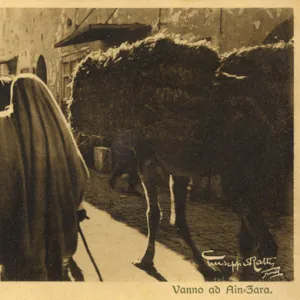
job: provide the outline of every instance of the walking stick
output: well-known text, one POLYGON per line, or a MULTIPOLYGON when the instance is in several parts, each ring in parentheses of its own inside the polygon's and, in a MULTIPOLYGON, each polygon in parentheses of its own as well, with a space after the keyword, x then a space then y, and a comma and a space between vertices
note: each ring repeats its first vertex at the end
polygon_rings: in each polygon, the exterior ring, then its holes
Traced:
POLYGON ((100 281, 103 282, 103 279, 100 272, 94 259, 90 251, 87 243, 81 228, 79 224, 78 226, 78 229, 84 245, 87 252, 94 267, 100 281))

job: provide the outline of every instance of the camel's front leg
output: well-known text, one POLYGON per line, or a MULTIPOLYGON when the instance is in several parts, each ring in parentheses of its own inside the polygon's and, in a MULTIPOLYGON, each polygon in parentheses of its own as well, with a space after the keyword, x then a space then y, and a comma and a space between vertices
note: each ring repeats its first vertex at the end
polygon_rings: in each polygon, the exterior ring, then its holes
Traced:
POLYGON ((189 183, 189 179, 185 177, 178 176, 174 176, 170 175, 170 183, 171 205, 171 209, 170 224, 175 226, 179 235, 180 235, 191 249, 197 262, 202 261, 201 256, 194 242, 191 237, 190 231, 186 219, 186 212, 187 190, 189 183))
POLYGON ((157 232, 162 214, 161 211, 158 200, 159 186, 161 178, 158 165, 155 161, 148 160, 144 165, 143 171, 142 169, 140 173, 142 184, 144 189, 145 195, 147 202, 147 210, 146 217, 147 215, 148 233, 148 242, 146 250, 144 255, 141 261, 135 263, 135 265, 143 269, 148 269, 153 268, 154 264, 153 262, 155 254, 155 243, 157 232))

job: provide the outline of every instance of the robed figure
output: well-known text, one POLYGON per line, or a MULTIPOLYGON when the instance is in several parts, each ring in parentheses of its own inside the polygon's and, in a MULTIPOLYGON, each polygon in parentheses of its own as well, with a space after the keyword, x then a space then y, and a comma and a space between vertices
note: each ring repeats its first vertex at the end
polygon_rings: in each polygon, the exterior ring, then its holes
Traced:
POLYGON ((70 128, 59 107, 46 85, 36 75, 20 75, 14 78, 1 77, 0 86, 0 210, 0 263, 2 267, 1 280, 18 281, 62 281, 69 261, 76 251, 78 232, 78 218, 76 212, 83 198, 85 186, 89 176, 87 168, 77 147, 70 128))

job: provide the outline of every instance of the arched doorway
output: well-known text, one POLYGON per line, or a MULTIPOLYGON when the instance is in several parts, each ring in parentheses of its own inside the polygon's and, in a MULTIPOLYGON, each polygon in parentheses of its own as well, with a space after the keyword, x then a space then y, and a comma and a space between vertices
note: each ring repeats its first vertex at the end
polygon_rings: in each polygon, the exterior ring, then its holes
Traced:
POLYGON ((47 72, 46 63, 44 57, 41 55, 38 60, 37 63, 36 71, 36 75, 47 84, 47 72))

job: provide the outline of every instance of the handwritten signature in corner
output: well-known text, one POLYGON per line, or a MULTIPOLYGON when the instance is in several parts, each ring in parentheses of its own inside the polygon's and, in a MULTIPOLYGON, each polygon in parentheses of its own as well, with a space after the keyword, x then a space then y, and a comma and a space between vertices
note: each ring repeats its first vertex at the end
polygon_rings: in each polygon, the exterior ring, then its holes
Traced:
POLYGON ((231 268, 233 273, 236 269, 238 271, 240 267, 252 267, 255 272, 262 274, 262 279, 270 278, 270 279, 282 276, 285 276, 280 271, 280 266, 276 267, 275 264, 276 257, 271 257, 260 259, 254 256, 242 261, 238 260, 233 261, 229 261, 225 260, 225 255, 218 256, 208 255, 208 253, 212 253, 215 251, 213 250, 202 251, 202 256, 207 262, 209 266, 220 266, 227 267, 231 268), (267 267, 269 268, 263 271, 263 267, 267 267))
POLYGON ((280 267, 275 267, 265 270, 261 271, 261 272, 263 275, 262 279, 264 279, 268 277, 272 279, 273 278, 279 277, 283 277, 283 273, 280 273, 280 267))

